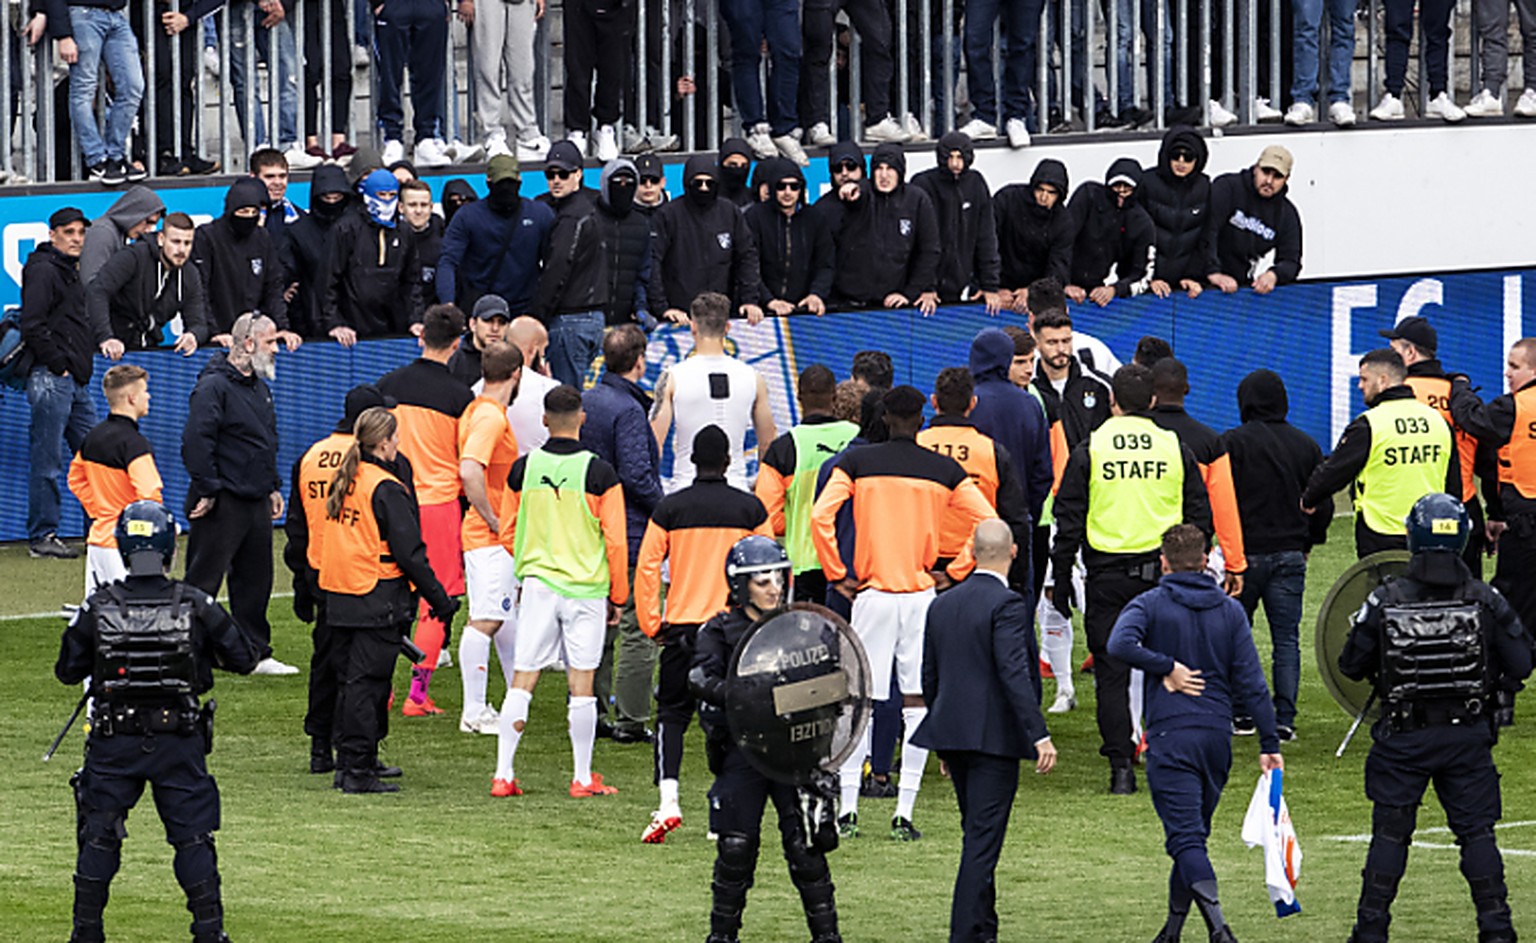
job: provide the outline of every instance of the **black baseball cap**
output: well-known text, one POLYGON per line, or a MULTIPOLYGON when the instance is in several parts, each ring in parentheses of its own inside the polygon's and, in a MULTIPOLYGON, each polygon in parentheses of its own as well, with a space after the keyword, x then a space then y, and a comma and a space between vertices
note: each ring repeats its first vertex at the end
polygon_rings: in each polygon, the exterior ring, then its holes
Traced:
POLYGON ((652 177, 664 178, 664 167, 660 158, 654 154, 643 154, 633 158, 639 178, 652 177))
POLYGON ((397 400, 385 394, 375 385, 370 383, 357 386, 350 390, 346 395, 344 403, 344 424, 347 432, 353 428, 359 416, 369 408, 380 407, 393 410, 398 404, 397 400))
POLYGON ((493 294, 487 294, 480 297, 475 303, 472 314, 472 318, 488 320, 495 317, 501 317, 509 321, 511 320, 509 305, 501 296, 493 294))
POLYGON ((555 169, 565 171, 577 171, 581 169, 583 161, 581 151, 576 144, 568 140, 563 140, 555 143, 550 149, 545 160, 546 169, 555 169))
POLYGON ((81 210, 75 207, 67 206, 56 211, 48 218, 49 229, 57 229, 75 222, 84 222, 87 227, 91 225, 90 221, 81 210))
POLYGON ((1412 316, 1402 320, 1391 329, 1377 331, 1381 337, 1391 340, 1405 340, 1432 354, 1437 351, 1438 341, 1437 332, 1424 317, 1412 316))

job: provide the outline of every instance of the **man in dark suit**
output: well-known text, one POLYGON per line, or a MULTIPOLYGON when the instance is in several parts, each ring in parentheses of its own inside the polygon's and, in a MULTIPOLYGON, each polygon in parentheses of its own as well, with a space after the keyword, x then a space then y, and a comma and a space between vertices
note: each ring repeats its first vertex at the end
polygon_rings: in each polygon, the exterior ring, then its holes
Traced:
POLYGON ((1010 529, 1000 518, 981 521, 974 532, 975 571, 962 583, 937 598, 928 610, 922 673, 923 696, 930 709, 912 742, 940 753, 956 790, 964 833, 963 850, 952 903, 950 943, 982 943, 998 939, 994 877, 1018 783, 1020 759, 1034 759, 1037 773, 1050 773, 1057 756, 1030 680, 1032 605, 1008 588, 1007 577, 1016 549, 1010 529))

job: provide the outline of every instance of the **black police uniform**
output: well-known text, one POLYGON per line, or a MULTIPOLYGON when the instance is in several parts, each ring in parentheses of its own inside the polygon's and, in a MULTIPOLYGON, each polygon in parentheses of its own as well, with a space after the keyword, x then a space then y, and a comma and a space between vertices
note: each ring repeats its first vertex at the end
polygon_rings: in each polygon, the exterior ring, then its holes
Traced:
MULTIPOLYGON (((705 733, 709 768, 717 777, 710 791, 710 829, 719 836, 712 883, 713 897, 709 943, 735 943, 755 870, 762 816, 766 802, 771 799, 778 814, 782 844, 791 879, 800 894, 813 943, 840 943, 833 885, 825 855, 825 845, 806 836, 799 811, 805 789, 769 779, 753 767, 732 740, 724 710, 726 678, 732 653, 753 622, 742 607, 734 606, 705 623, 699 630, 688 683, 699 700, 700 723, 705 733)), ((835 847, 835 831, 828 831, 835 847)))
POLYGON ((1405 869, 1419 802, 1431 781, 1461 850, 1460 869, 1468 881, 1476 909, 1480 943, 1514 940, 1502 862, 1492 828, 1501 816, 1500 780, 1491 755, 1498 727, 1512 721, 1513 697, 1532 670, 1533 640, 1502 595, 1474 576, 1455 552, 1416 552, 1405 575, 1374 590, 1359 613, 1338 664, 1342 674, 1355 679, 1371 678, 1383 703, 1383 717, 1371 728, 1374 742, 1365 765, 1365 790, 1374 804, 1372 833, 1352 941, 1386 941, 1390 907, 1405 869), (1437 618, 1464 624, 1466 635, 1435 644, 1430 627, 1437 618), (1432 685, 1446 696, 1415 690, 1432 685))
POLYGON ((78 855, 75 877, 74 942, 103 941, 102 919, 111 880, 119 868, 125 820, 148 782, 174 854, 174 872, 186 895, 196 943, 224 940, 220 882, 212 833, 219 827, 219 793, 204 761, 212 745, 213 701, 199 708, 198 696, 213 687, 212 667, 248 675, 261 658, 256 644, 209 595, 188 584, 158 576, 132 576, 93 592, 65 630, 55 673, 61 682, 74 686, 90 676, 93 707, 83 766, 73 780, 77 803, 78 855))

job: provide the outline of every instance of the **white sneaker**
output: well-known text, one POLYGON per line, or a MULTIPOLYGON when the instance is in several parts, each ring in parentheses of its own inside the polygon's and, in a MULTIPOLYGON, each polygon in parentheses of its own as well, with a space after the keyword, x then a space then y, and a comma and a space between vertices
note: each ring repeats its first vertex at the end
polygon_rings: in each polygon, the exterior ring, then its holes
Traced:
POLYGON ((1536 118, 1536 89, 1526 88, 1518 100, 1513 110, 1516 116, 1526 118, 1536 118))
POLYGON ((745 140, 758 160, 764 160, 778 156, 779 151, 771 134, 770 127, 767 123, 757 123, 747 134, 745 140))
POLYGON ((1351 127, 1355 125, 1357 119, 1355 111, 1348 102, 1334 102, 1329 107, 1328 116, 1331 123, 1340 128, 1351 127))
POLYGON ((500 155, 511 155, 512 151, 508 144, 505 132, 501 131, 495 131, 487 137, 484 147, 484 154, 487 159, 500 155))
POLYGON ((1077 707, 1077 703, 1074 693, 1064 692, 1059 692, 1047 712, 1053 714, 1061 714, 1069 712, 1073 710, 1077 707))
POLYGON ((398 140, 390 140, 385 143, 381 153, 381 163, 385 168, 405 158, 405 150, 402 142, 398 140))
POLYGON ((1385 121, 1393 121, 1402 120, 1405 115, 1403 103, 1400 99, 1389 93, 1384 93, 1377 106, 1369 112, 1369 116, 1372 120, 1385 121))
POLYGON ((495 709, 487 705, 476 718, 461 715, 459 728, 461 732, 494 735, 498 733, 499 718, 495 709))
POLYGON ((826 147, 836 143, 836 137, 832 132, 827 122, 817 122, 810 129, 806 137, 807 143, 815 147, 826 147))
MULTIPOLYGON (((515 156, 521 161, 531 161, 535 162, 544 160, 551 146, 549 139, 542 135, 536 135, 528 139, 519 138, 516 143, 515 156)), ((585 143, 584 137, 578 144, 584 147, 585 143)))
POLYGON ((645 133, 646 142, 652 151, 663 152, 675 151, 680 147, 681 141, 679 136, 648 127, 645 133))
POLYGON ((1238 122, 1238 116, 1226 108, 1218 101, 1213 99, 1208 102, 1208 124, 1214 128, 1226 128, 1238 122))
POLYGON ((1502 117, 1504 113, 1503 101, 1492 94, 1486 89, 1482 89, 1472 100, 1464 110, 1467 116, 1476 118, 1487 117, 1502 117))
POLYGON ((623 123, 622 132, 620 137, 622 151, 626 154, 638 154, 646 152, 651 148, 644 134, 631 124, 623 123))
POLYGON ((876 143, 903 143, 909 140, 910 135, 897 121, 894 117, 887 115, 886 117, 872 125, 865 126, 864 137, 867 142, 876 143))
POLYGON ((619 156, 619 151, 616 128, 611 124, 599 126, 593 138, 594 155, 597 160, 606 163, 615 159, 619 156))
POLYGON ((372 61, 372 51, 366 46, 359 44, 354 46, 353 53, 353 64, 355 69, 363 69, 369 67, 372 61))
POLYGON ((1312 105, 1302 102, 1294 102, 1284 115, 1284 123, 1289 126, 1298 127, 1310 124, 1316 119, 1315 111, 1312 105))
POLYGON ((415 149, 415 158, 414 163, 420 168, 449 166, 452 162, 445 143, 441 138, 430 138, 417 142, 415 149))
POLYGON ((252 673, 256 675, 279 676, 297 675, 300 671, 297 667, 289 665, 269 656, 259 662, 252 673))
POLYGON ((1017 118, 1009 118, 1005 124, 1005 131, 1011 148, 1020 149, 1029 146, 1031 142, 1031 137, 1024 120, 1017 118))
POLYGON ((913 142, 921 142, 931 140, 918 118, 913 113, 909 112, 903 116, 902 123, 903 128, 909 136, 909 140, 913 142))
POLYGON ((454 163, 461 164, 479 161, 485 154, 485 149, 483 145, 467 143, 454 138, 447 146, 447 152, 454 163))
POLYGON ((312 169, 323 162, 322 158, 310 154, 297 143, 293 143, 282 153, 291 171, 300 171, 312 169))
POLYGON ((1259 122, 1272 122, 1281 120, 1283 116, 1282 112, 1271 104, 1270 100, 1266 98, 1256 98, 1254 104, 1254 112, 1255 120, 1259 122))
POLYGON ((202 56, 203 68, 211 77, 218 78, 220 71, 220 57, 217 47, 204 47, 202 56))
POLYGON ((588 155, 588 138, 585 132, 577 130, 568 132, 567 136, 567 140, 575 145, 584 158, 588 155))
POLYGON ((439 669, 451 668, 454 664, 449 650, 446 646, 440 650, 436 668, 439 669))
POLYGON ((1449 123, 1457 123, 1467 118, 1467 113, 1457 105, 1447 92, 1442 92, 1429 102, 1425 112, 1426 116, 1433 117, 1439 117, 1449 123))
POLYGON ((801 144, 791 133, 771 138, 778 154, 801 167, 809 166, 810 161, 801 144))
POLYGON ((957 130, 968 136, 973 142, 995 140, 998 136, 998 131, 995 126, 978 118, 973 118, 957 130))

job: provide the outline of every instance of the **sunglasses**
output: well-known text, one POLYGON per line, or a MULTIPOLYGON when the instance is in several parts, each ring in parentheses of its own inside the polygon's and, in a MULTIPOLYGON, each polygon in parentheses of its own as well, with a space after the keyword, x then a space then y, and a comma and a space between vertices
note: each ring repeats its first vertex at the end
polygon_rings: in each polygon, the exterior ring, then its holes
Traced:
POLYGON ((552 168, 544 170, 544 174, 547 180, 551 180, 555 179, 564 180, 575 176, 580 172, 573 170, 563 170, 552 168))
POLYGON ((695 178, 690 184, 693 189, 700 190, 712 190, 715 186, 715 180, 708 178, 695 178))
POLYGON ((837 169, 844 172, 848 172, 862 169, 861 163, 849 160, 843 160, 837 165, 837 169))
POLYGON ((648 176, 650 175, 640 177, 640 183, 646 185, 658 185, 662 182, 662 178, 659 176, 648 176))
POLYGON ((1183 162, 1194 162, 1195 156, 1191 151, 1183 149, 1177 149, 1171 153, 1171 159, 1183 162))
POLYGON ((778 192, 800 192, 803 188, 803 184, 797 181, 786 180, 777 182, 774 189, 778 192))

